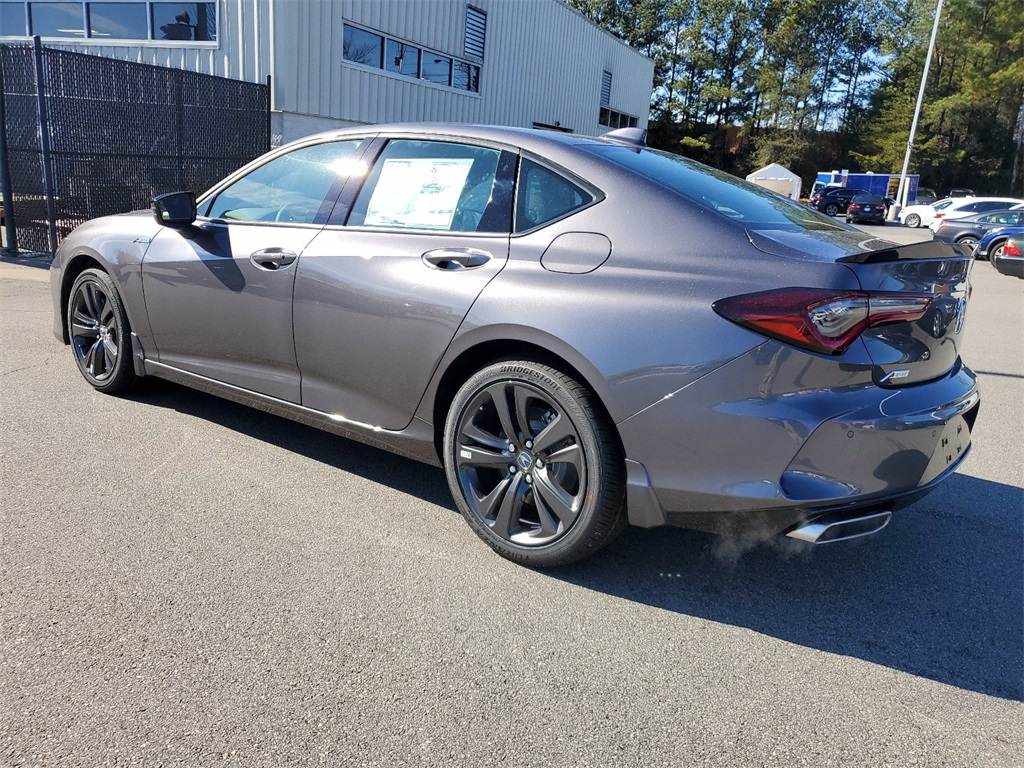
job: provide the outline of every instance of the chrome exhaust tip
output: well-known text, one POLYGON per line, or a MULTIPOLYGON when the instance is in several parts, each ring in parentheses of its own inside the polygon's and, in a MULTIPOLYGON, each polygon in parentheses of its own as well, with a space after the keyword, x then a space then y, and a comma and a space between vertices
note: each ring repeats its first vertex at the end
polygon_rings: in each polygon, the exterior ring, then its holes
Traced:
POLYGON ((879 532, 889 523, 892 515, 891 509, 867 513, 852 511, 827 513, 802 524, 785 535, 789 537, 814 544, 821 544, 842 541, 869 535, 879 532))

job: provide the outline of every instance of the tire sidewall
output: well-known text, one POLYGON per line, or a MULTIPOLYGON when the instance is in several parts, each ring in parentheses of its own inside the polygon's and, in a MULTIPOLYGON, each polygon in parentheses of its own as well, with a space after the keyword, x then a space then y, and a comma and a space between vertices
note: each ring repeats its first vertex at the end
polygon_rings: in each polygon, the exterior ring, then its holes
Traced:
POLYGON ((79 371, 89 384, 100 392, 109 393, 121 392, 128 388, 135 380, 134 365, 132 359, 130 335, 131 331, 127 316, 115 285, 107 273, 99 269, 89 269, 82 272, 75 280, 69 292, 66 310, 67 318, 66 322, 68 335, 72 345, 72 353, 79 371), (103 290, 111 304, 117 336, 117 347, 118 353, 113 374, 102 382, 97 380, 84 368, 84 363, 73 349, 72 309, 75 298, 80 288, 87 283, 93 283, 103 290))
POLYGON ((839 207, 834 204, 830 204, 826 206, 825 211, 826 215, 832 216, 836 216, 839 212, 839 207))
POLYGON ((910 214, 906 219, 904 223, 911 228, 917 228, 921 225, 921 221, 920 217, 916 214, 910 214))
POLYGON ((568 378, 547 366, 523 360, 503 360, 483 368, 471 377, 458 392, 449 410, 443 437, 443 462, 450 489, 459 510, 476 533, 502 556, 529 566, 561 565, 583 557, 599 548, 604 541, 592 543, 592 539, 599 536, 603 510, 609 505, 622 506, 621 491, 618 499, 610 497, 614 483, 608 483, 609 464, 608 445, 602 449, 595 426, 586 413, 587 404, 563 380, 568 378), (552 399, 570 420, 579 436, 586 469, 585 500, 576 520, 566 534, 553 542, 536 546, 520 545, 497 536, 466 502, 459 479, 455 457, 458 429, 468 407, 481 389, 501 381, 530 385, 552 399))

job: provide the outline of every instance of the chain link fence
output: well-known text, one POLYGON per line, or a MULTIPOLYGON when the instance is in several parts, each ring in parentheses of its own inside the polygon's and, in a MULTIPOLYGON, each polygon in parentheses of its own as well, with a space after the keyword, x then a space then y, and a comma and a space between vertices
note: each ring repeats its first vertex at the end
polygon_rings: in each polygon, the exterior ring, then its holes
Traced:
POLYGON ((37 38, 35 45, 0 45, 0 171, 6 250, 52 252, 67 233, 88 219, 147 207, 156 194, 187 189, 201 192, 232 171, 270 149, 269 84, 250 83, 176 69, 124 61, 40 46, 37 38))

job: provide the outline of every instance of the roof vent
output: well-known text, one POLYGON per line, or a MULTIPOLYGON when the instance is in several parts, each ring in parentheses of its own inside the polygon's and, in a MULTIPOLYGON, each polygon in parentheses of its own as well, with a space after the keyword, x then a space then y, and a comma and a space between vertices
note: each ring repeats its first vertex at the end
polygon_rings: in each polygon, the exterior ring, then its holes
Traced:
POLYGON ((646 147, 647 130, 635 126, 630 128, 622 128, 605 133, 601 138, 619 143, 627 144, 640 147, 646 147))

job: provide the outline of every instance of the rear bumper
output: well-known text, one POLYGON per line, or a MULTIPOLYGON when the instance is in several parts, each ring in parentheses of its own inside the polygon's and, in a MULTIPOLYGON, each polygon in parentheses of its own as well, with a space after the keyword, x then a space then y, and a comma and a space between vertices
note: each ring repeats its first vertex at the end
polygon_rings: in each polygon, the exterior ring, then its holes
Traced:
POLYGON ((1016 256, 1008 256, 1004 254, 992 260, 992 264, 1000 273, 1020 278, 1024 278, 1024 257, 1016 256))
POLYGON ((639 525, 668 524, 716 532, 758 532, 773 536, 817 515, 841 509, 900 506, 911 503, 951 473, 967 455, 979 398, 975 375, 962 364, 939 380, 897 389, 885 389, 872 383, 869 371, 844 371, 833 361, 794 353, 772 343, 739 359, 618 425, 629 459, 643 466, 651 487, 650 499, 632 488, 629 503, 656 501, 661 515, 652 514, 648 507, 629 518, 639 525))

